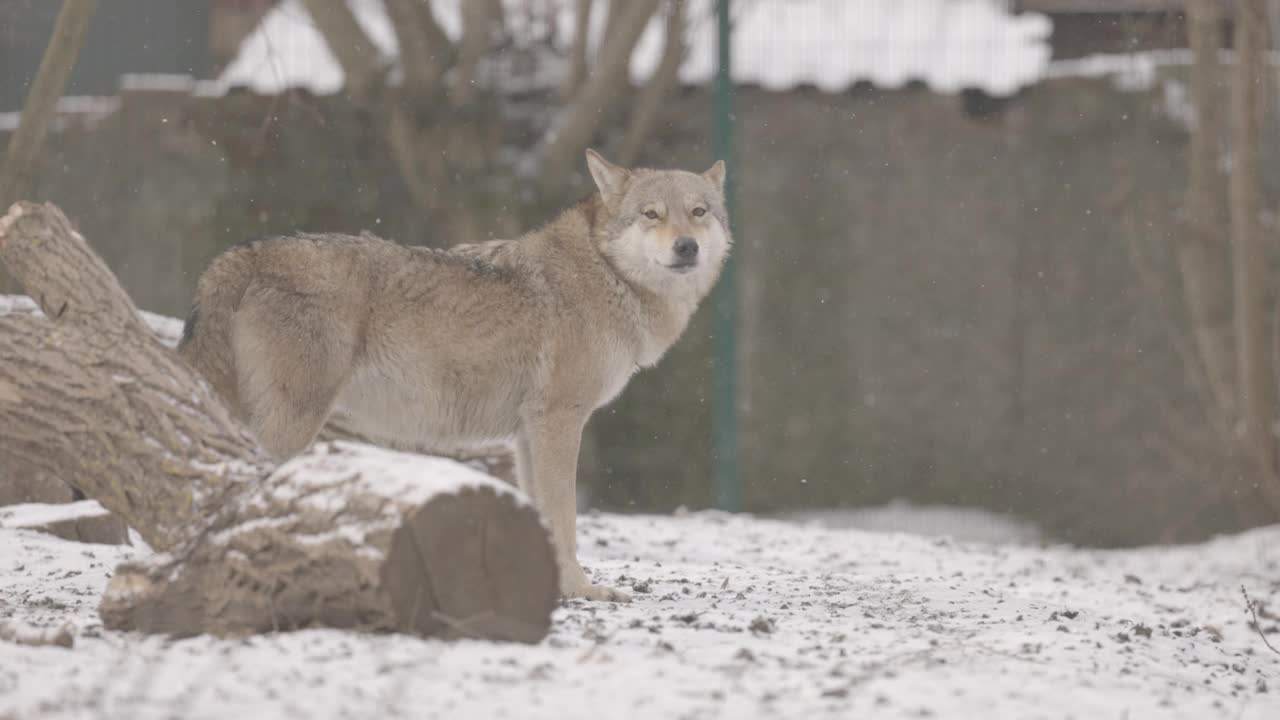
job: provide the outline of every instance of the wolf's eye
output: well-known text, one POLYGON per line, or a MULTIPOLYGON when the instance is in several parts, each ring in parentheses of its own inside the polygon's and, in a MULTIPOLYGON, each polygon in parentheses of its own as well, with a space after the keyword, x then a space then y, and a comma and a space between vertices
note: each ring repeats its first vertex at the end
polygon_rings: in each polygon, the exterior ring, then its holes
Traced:
POLYGON ((692 213, 694 217, 703 217, 706 213, 706 209, 702 207, 697 207, 693 209, 692 213))
POLYGON ((659 214, 653 209, 649 209, 644 212, 645 217, 651 220, 656 220, 659 218, 659 214))

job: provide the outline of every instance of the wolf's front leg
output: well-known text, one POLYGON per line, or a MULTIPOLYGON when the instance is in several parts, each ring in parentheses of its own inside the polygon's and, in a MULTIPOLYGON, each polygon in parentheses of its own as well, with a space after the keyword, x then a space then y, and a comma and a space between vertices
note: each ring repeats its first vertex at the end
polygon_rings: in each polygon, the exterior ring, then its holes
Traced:
POLYGON ((521 488, 531 497, 550 528, 559 566, 561 595, 566 598, 581 598, 603 601, 626 602, 631 598, 624 592, 605 586, 592 584, 577 559, 576 532, 576 470, 583 426, 586 420, 574 413, 554 413, 540 412, 524 417, 518 441, 517 471, 521 488))

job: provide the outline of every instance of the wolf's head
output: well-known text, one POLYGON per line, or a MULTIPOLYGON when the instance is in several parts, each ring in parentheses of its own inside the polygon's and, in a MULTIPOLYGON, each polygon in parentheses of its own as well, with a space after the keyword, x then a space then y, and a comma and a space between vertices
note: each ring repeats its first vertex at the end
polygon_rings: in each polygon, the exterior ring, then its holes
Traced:
POLYGON ((729 251, 731 240, 723 193, 725 173, 724 163, 719 161, 702 174, 675 170, 627 169, 611 164, 593 150, 587 150, 588 167, 601 195, 605 209, 603 231, 596 239, 599 251, 630 281, 659 293, 689 289, 700 298, 712 288, 729 251))

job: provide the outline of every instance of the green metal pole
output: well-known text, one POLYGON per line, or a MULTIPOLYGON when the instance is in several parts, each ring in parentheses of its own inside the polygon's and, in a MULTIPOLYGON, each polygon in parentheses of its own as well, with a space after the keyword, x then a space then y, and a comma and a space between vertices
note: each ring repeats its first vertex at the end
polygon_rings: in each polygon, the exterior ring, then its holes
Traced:
MULTIPOLYGON (((737 383, 736 332, 737 298, 735 263, 732 254, 724 268, 713 297, 715 374, 713 385, 716 502, 720 509, 734 513, 741 509, 741 490, 738 472, 738 453, 736 387, 737 383)), ((714 112, 714 146, 716 157, 726 163, 725 200, 731 226, 733 225, 736 166, 733 155, 733 84, 731 74, 731 51, 730 0, 717 0, 718 42, 718 68, 715 85, 714 112)))

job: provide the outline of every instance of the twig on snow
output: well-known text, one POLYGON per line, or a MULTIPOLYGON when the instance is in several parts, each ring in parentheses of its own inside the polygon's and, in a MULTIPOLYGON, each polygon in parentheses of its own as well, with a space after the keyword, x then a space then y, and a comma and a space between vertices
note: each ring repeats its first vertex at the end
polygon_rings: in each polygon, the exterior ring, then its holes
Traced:
POLYGON ((1279 650, 1271 644, 1262 629, 1258 617, 1256 602, 1250 598, 1245 587, 1241 584, 1241 591, 1245 601, 1247 609, 1251 615, 1253 626, 1255 630, 1261 638, 1268 649, 1275 653, 1280 654, 1279 650))

